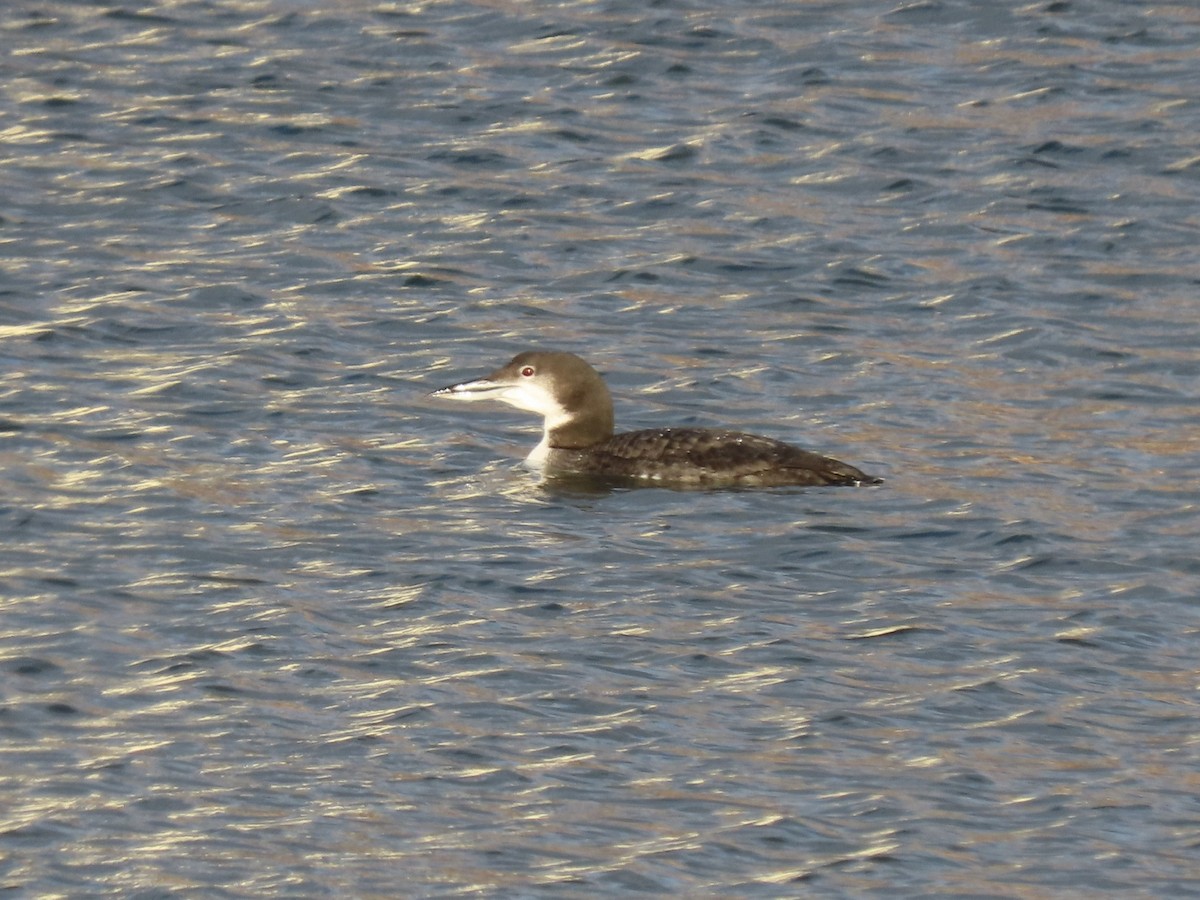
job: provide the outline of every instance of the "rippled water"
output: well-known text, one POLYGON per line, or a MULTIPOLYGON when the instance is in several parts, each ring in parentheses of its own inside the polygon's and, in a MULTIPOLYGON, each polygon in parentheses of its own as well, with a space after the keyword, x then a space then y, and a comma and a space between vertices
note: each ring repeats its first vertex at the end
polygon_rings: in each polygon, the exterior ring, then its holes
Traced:
POLYGON ((173 2, 141 7, 51 1, 3 13, 0 91, 0 448, 6 492, 0 510, 0 888, 25 896, 670 896, 1200 894, 1198 606, 1200 111, 1195 93, 1200 14, 1191 5, 1106 2, 849 4, 173 2), (518 464, 538 427, 515 410, 436 405, 426 390, 487 369, 530 345, 577 350, 607 373, 623 426, 728 425, 793 440, 887 477, 874 489, 586 494, 546 489, 518 464))

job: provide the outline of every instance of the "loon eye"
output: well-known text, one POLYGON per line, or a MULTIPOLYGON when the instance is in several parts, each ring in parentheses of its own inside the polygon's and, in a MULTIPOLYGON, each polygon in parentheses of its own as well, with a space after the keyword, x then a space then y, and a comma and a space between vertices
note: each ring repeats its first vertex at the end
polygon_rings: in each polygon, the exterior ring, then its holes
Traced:
POLYGON ((532 377, 535 373, 535 369, 530 366, 525 366, 521 371, 521 375, 524 377, 532 377))

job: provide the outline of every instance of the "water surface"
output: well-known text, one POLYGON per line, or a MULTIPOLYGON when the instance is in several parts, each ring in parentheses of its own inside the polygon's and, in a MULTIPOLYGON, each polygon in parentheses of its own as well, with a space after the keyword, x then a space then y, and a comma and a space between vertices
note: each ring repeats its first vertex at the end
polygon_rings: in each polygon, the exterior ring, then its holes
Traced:
POLYGON ((1200 769, 1197 765, 1198 287, 1200 120, 1194 81, 1200 15, 1185 4, 841 4, 569 3, 565 4, 180 2, 142 8, 51 1, 3 16, 0 249, 0 524, 0 884, 15 895, 224 896, 1059 896, 1099 892, 1176 897, 1200 894, 1200 769), (621 426, 726 425, 795 441, 886 477, 878 489, 711 492, 550 490, 519 465, 538 428, 518 411, 428 401, 427 390, 487 370, 531 345, 576 350, 607 374, 621 426))

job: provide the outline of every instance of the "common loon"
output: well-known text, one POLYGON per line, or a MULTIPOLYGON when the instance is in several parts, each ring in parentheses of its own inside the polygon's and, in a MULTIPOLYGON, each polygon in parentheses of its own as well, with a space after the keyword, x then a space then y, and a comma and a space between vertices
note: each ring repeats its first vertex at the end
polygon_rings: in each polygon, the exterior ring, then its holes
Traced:
POLYGON ((489 375, 436 390, 429 395, 465 401, 497 400, 544 417, 542 439, 526 460, 530 465, 549 474, 569 474, 668 485, 721 487, 726 486, 839 485, 875 484, 881 482, 852 466, 770 438, 732 431, 698 428, 658 428, 614 435, 613 405, 607 386, 597 371, 576 354, 559 351, 525 351, 489 375))

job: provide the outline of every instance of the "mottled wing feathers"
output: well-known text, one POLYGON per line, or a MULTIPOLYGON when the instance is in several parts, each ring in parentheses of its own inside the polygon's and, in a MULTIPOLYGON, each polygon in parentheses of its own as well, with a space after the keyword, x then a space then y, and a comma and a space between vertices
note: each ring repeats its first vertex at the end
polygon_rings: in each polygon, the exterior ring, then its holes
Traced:
POLYGON ((739 432, 686 428, 666 428, 623 433, 588 448, 579 463, 581 468, 603 473, 659 481, 702 484, 805 485, 872 483, 876 481, 852 466, 773 439, 739 432))

